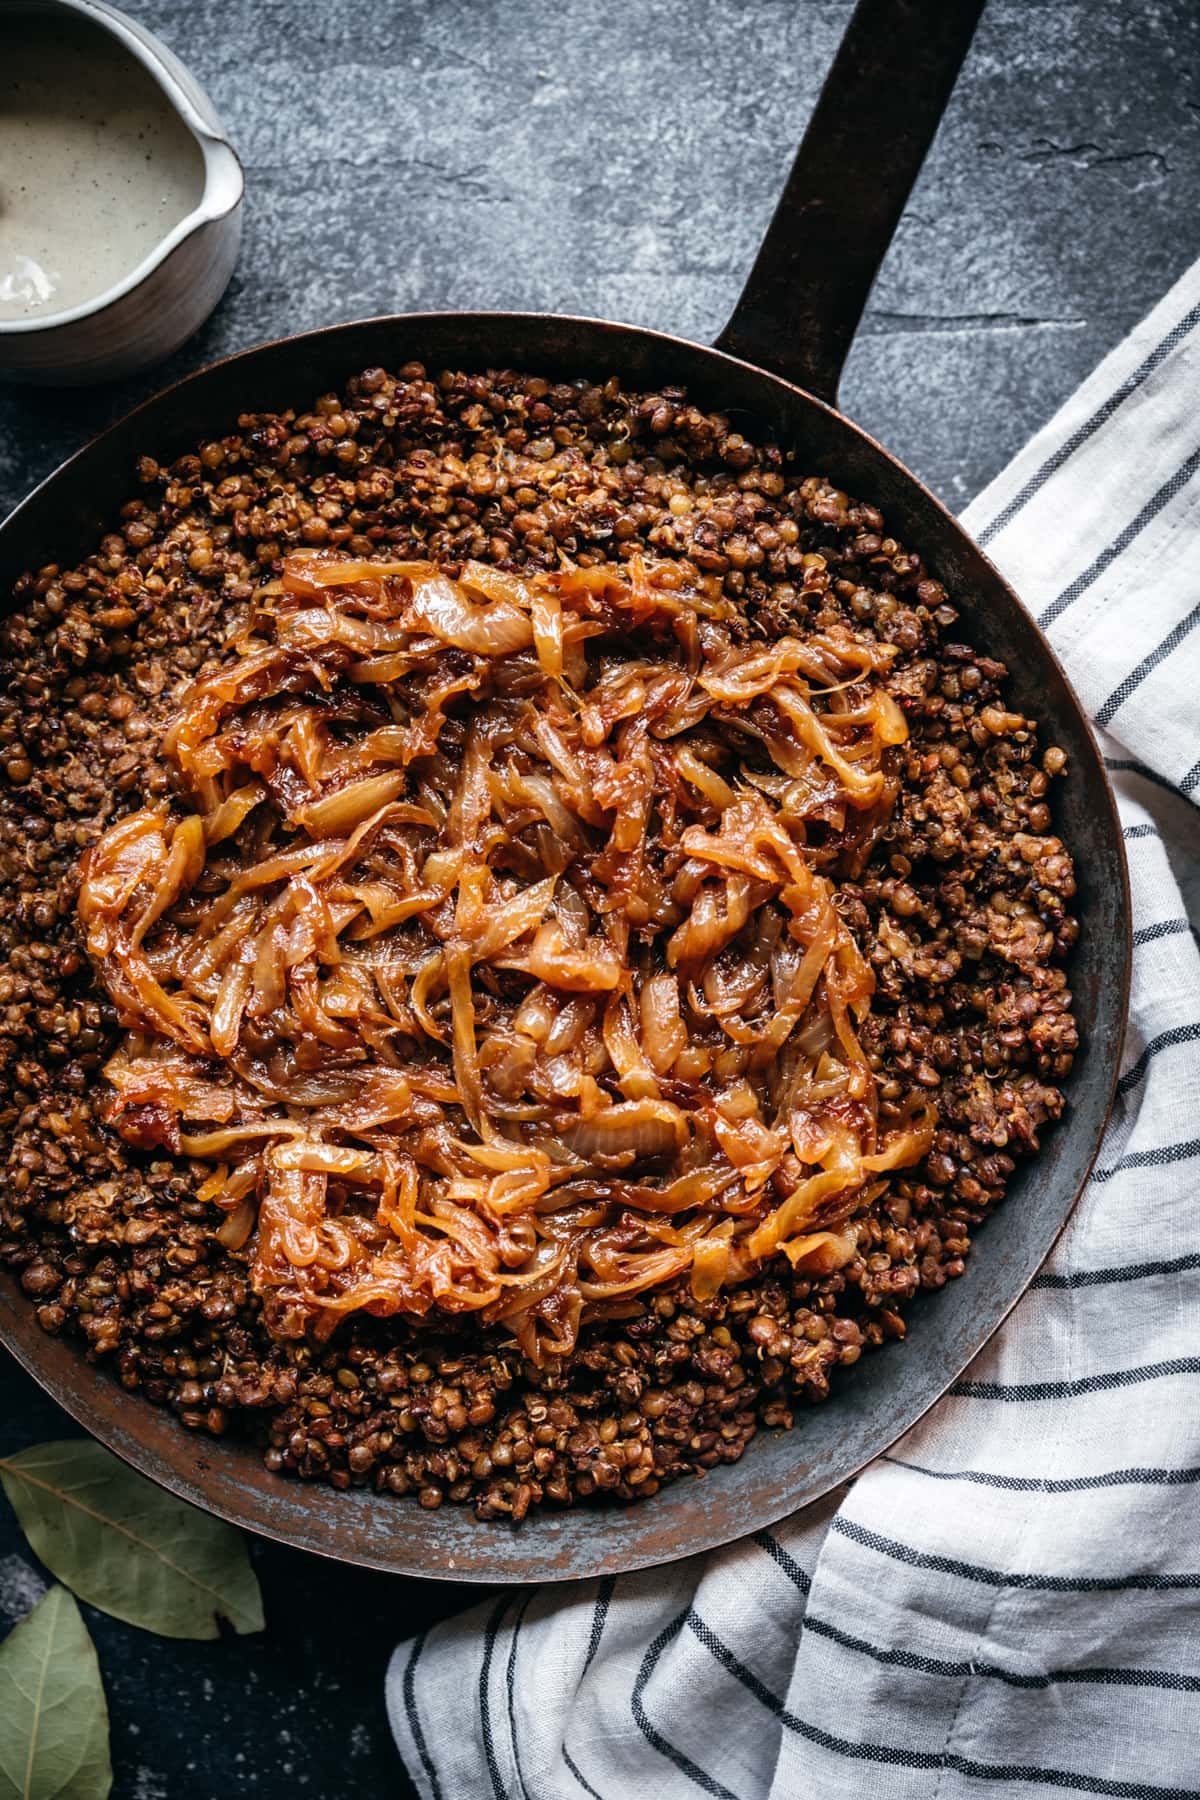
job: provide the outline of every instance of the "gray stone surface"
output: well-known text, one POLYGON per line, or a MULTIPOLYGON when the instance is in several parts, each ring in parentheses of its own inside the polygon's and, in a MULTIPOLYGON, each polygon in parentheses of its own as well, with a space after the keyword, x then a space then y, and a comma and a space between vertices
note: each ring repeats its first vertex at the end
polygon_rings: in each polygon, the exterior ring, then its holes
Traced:
MULTIPOLYGON (((0 390, 0 508, 8 506, 98 426, 171 375, 281 332, 376 312, 420 307, 507 306, 591 312, 710 339, 731 308, 850 7, 845 0, 631 0, 607 9, 583 0, 375 0, 125 0, 199 73, 223 111, 248 168, 245 252, 227 298, 203 333, 164 370, 118 388, 71 395, 0 390)), ((994 0, 880 279, 843 385, 844 405, 957 507, 970 498, 1200 251, 1200 9, 1193 0, 994 0)), ((382 1671, 393 1638, 470 1597, 461 1591, 367 1576, 256 1543, 269 1623, 263 1639, 165 1645, 89 1611, 109 1690, 119 1800, 207 1800, 219 1793, 334 1799, 352 1791, 406 1795, 382 1714, 382 1671)), ((0 1451, 74 1429, 13 1365, 0 1357, 0 1451)), ((7 1514, 0 1516, 0 1631, 35 1599, 41 1577, 7 1514)))
MULTIPOLYGON (((576 0, 426 0, 368 6, 341 0, 129 0, 130 10, 164 36, 208 85, 248 166, 245 252, 227 297, 209 325, 165 370, 109 391, 47 397, 0 388, 0 505, 10 504, 96 426, 172 374, 281 332, 375 312, 427 307, 490 306, 592 312, 708 339, 730 311, 850 7, 843 0, 630 0, 615 10, 576 0)), ((1193 1, 992 0, 940 134, 877 285, 843 385, 845 406, 957 507, 970 498, 1200 250, 1200 9, 1193 1)))

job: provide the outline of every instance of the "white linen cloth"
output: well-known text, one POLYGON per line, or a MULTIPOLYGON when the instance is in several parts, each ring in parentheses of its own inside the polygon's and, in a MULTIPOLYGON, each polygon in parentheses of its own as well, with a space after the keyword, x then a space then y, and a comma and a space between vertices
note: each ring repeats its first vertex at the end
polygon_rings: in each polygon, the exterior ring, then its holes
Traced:
POLYGON ((1200 1341, 1196 1327, 1200 1294, 1200 960, 1183 893, 1200 869, 1200 265, 1189 273, 966 513, 964 519, 1042 622, 1097 725, 1118 792, 1132 878, 1136 951, 1119 1098, 1091 1181, 1050 1261, 997 1337, 929 1416, 849 1487, 754 1538, 675 1566, 610 1580, 508 1592, 396 1649, 388 1674, 389 1716, 406 1765, 425 1800, 625 1800, 634 1795, 725 1800, 942 1800, 1039 1792, 1163 1800, 1200 1795, 1200 1341))

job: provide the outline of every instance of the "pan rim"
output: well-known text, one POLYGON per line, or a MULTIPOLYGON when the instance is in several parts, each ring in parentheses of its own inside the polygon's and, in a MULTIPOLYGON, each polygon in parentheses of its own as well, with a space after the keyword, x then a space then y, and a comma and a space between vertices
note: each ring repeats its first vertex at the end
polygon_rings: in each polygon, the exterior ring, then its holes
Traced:
MULTIPOLYGON (((1052 647, 1007 580, 939 499, 887 448, 844 413, 794 383, 726 352, 668 332, 581 315, 483 309, 443 310, 372 315, 285 335, 231 353, 183 376, 148 397, 90 439, 33 488, 0 525, 0 553, 12 531, 58 482, 145 414, 162 409, 160 435, 171 405, 219 373, 292 346, 327 345, 364 328, 416 332, 442 326, 495 333, 508 327, 529 330, 558 326, 608 334, 698 356, 719 379, 721 368, 743 371, 820 413, 852 432, 872 456, 882 460, 938 517, 941 527, 965 544, 1013 606, 1025 615, 1089 745, 1104 802, 1101 830, 1116 858, 1120 881, 1121 969, 1115 992, 1118 1020, 1127 1018, 1132 968, 1132 926, 1128 863, 1112 785, 1080 700, 1052 647)), ((478 1541, 477 1562, 457 1566, 453 1557, 433 1565, 404 1557, 404 1533, 388 1534, 379 1551, 322 1542, 322 1519, 344 1499, 324 1487, 276 1478, 294 1505, 304 1496, 307 1531, 254 1515, 206 1491, 205 1470, 222 1452, 223 1444, 189 1435, 178 1421, 168 1418, 172 1441, 170 1464, 160 1468, 151 1448, 107 1420, 98 1428, 88 1413, 87 1383, 76 1389, 39 1362, 40 1333, 27 1344, 10 1331, 7 1315, 32 1314, 32 1305, 7 1276, 0 1289, 0 1342, 66 1412, 126 1462, 179 1497, 241 1527, 285 1545, 383 1572, 488 1585, 538 1579, 534 1569, 500 1574, 486 1565, 487 1550, 497 1531, 553 1545, 554 1521, 578 1511, 540 1514, 524 1526, 469 1520, 478 1541), (313 1493, 320 1494, 322 1506, 311 1505, 313 1493)), ((778 1505, 768 1498, 735 1525, 706 1528, 701 1486, 681 1481, 678 1485, 692 1500, 699 1529, 684 1542, 648 1549, 580 1569, 553 1570, 553 1579, 587 1579, 598 1572, 633 1571, 715 1549, 823 1498, 874 1461, 930 1411, 975 1356, 993 1339, 1033 1280, 1040 1263, 1029 1270, 1000 1307, 993 1303, 988 1331, 972 1345, 917 1410, 887 1424, 872 1452, 778 1505)), ((1115 1096, 1122 1038, 1118 1029, 1105 1068, 1093 1071, 1090 1060, 1105 1053, 1103 1044, 1090 1045, 1086 1079, 1098 1080, 1104 1103, 1071 1197, 1041 1259, 1048 1257, 1074 1211, 1095 1162, 1115 1096)), ((47 1338, 46 1343, 66 1344, 71 1369, 87 1368, 88 1380, 117 1386, 112 1372, 87 1361, 82 1344, 47 1338)), ((629 1517, 628 1509, 591 1509, 607 1523, 629 1517)), ((369 1494, 374 1505, 396 1506, 395 1496, 369 1494)), ((133 1395, 139 1412, 150 1405, 143 1397, 133 1395)), ((1056 1137, 1070 1128, 1070 1120, 1056 1128, 1056 1137)), ((281 1493, 280 1514, 290 1510, 281 1493)), ((923 1309, 937 1298, 927 1294, 923 1309)))

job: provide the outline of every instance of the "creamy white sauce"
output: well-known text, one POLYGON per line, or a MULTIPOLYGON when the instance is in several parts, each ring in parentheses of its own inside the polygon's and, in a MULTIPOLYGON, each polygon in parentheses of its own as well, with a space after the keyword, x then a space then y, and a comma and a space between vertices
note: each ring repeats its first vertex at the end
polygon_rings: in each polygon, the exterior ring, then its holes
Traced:
POLYGON ((0 4, 0 320, 42 320, 96 298, 129 275, 200 201, 205 181, 204 159, 198 144, 147 70, 107 33, 85 21, 6 12, 0 4))

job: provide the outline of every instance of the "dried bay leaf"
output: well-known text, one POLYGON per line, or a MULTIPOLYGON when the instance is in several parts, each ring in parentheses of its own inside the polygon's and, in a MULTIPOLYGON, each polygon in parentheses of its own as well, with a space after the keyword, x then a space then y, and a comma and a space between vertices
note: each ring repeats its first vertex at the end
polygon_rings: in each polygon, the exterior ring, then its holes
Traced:
POLYGON ((219 1617, 227 1619, 240 1634, 263 1629, 261 1595, 242 1538, 235 1529, 163 1491, 93 1441, 82 1439, 46 1443, 0 1460, 0 1480, 32 1549, 46 1566, 79 1597, 122 1620, 169 1638, 217 1638, 219 1617))
POLYGON ((0 1800, 107 1800, 112 1785, 107 1707, 94 1647, 74 1599, 62 1586, 54 1586, 0 1644, 0 1800))

